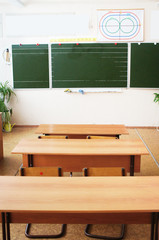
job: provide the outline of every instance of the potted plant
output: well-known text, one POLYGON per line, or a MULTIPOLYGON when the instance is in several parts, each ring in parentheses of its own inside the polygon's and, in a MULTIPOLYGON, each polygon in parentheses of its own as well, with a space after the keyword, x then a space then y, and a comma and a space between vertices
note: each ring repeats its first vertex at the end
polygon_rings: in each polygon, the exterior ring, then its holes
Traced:
MULTIPOLYGON (((154 93, 155 96, 154 101, 155 103, 159 102, 159 93, 154 93)), ((156 128, 158 132, 159 130, 159 128, 157 127, 156 128)))
POLYGON ((14 91, 12 89, 9 85, 9 82, 7 81, 3 84, 4 83, 0 83, 0 111, 2 112, 2 116, 3 128, 6 132, 10 132, 11 131, 13 126, 10 122, 12 113, 12 109, 11 109, 7 107, 7 103, 9 102, 12 95, 15 95, 14 91))
POLYGON ((156 102, 159 102, 159 93, 154 93, 155 96, 154 101, 154 102, 158 103, 156 102))

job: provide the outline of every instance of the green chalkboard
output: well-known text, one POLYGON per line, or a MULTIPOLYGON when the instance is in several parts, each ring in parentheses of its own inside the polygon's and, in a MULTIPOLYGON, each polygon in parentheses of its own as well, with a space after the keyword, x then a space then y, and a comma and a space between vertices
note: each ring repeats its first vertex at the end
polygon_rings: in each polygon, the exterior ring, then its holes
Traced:
POLYGON ((49 74, 48 53, 48 45, 46 44, 42 44, 38 45, 34 44, 35 45, 32 44, 28 45, 13 45, 12 48, 13 70, 13 78, 14 88, 48 88, 49 86, 49 74))
POLYGON ((130 87, 143 88, 159 88, 159 44, 149 43, 143 43, 139 44, 135 43, 131 43, 131 70, 130 83, 130 87))
POLYGON ((127 87, 127 69, 128 47, 127 43, 120 43, 116 44, 112 43, 88 43, 86 44, 82 43, 77 44, 52 44, 51 47, 52 69, 52 88, 68 88, 73 87, 77 88, 86 87, 127 87))

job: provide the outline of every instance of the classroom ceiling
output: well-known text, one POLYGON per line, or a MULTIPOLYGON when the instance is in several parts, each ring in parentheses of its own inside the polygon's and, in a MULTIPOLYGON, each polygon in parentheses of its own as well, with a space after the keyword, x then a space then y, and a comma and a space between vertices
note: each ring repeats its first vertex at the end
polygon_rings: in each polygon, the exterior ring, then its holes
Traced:
MULTIPOLYGON (((92 0, 79 0, 81 1, 77 0, 0 0, 0 4, 10 5, 14 5, 25 6, 23 7, 28 6, 32 4, 44 4, 63 2, 61 3, 72 2, 92 2, 92 0)), ((104 0, 99 0, 101 1, 106 1, 104 0)), ((97 1, 98 1, 98 0, 94 0, 97 1)))
MULTIPOLYGON (((98 2, 99 0, 0 0, 0 4, 6 5, 8 6, 12 6, 14 5, 26 7, 33 4, 43 4, 60 3, 58 2, 63 3, 67 3, 71 2, 69 3, 77 2, 75 3, 87 2, 91 3, 94 2, 98 2)), ((108 0, 101 0, 99 1, 101 2, 110 1, 108 0)), ((118 0, 114 0, 116 1, 118 0)))
MULTIPOLYGON (((33 4, 41 4, 48 3, 63 2, 88 2, 89 0, 0 0, 0 4, 10 5, 14 5, 25 6, 23 7, 33 4)), ((145 1, 150 2, 148 1, 152 2, 156 2, 157 4, 158 0, 139 0, 142 2, 147 2, 145 1)), ((103 1, 105 2, 106 0, 100 0, 101 3, 103 1)), ((96 2, 91 0, 89 1, 92 2, 96 2)), ((118 0, 113 0, 116 1, 118 2, 118 0)), ((98 2, 99 0, 95 0, 98 2)), ((121 1, 123 0, 119 0, 121 1)))
MULTIPOLYGON (((25 9, 27 9, 34 5, 36 7, 37 5, 37 7, 45 5, 45 7, 48 3, 48 5, 53 4, 76 4, 98 4, 105 3, 103 4, 110 3, 110 0, 0 0, 0 6, 7 8, 9 8, 7 9, 14 7, 12 8, 23 9, 25 12, 25 9)), ((138 0, 141 4, 150 3, 154 3, 156 7, 159 7, 159 0, 138 0)), ((125 0, 111 0, 112 3, 120 3, 124 2, 125 4, 125 0)), ((126 1, 132 3, 132 0, 128 0, 126 1)))

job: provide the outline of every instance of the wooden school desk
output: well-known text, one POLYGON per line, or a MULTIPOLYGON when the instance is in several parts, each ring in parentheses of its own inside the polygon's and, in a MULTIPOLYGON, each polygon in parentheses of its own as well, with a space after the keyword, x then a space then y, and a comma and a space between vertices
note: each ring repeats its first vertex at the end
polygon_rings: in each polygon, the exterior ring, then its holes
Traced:
POLYGON ((45 223, 86 224, 116 223, 135 224, 152 224, 151 231, 151 239, 158 240, 158 233, 154 236, 158 229, 159 195, 159 176, 155 177, 77 177, 73 178, 67 177, 28 177, 0 176, 0 211, 2 214, 3 240, 5 240, 5 219, 7 222, 8 235, 10 233, 9 228, 9 223, 45 223))
POLYGON ((3 141, 2 128, 2 114, 0 111, 0 161, 3 157, 3 141))
POLYGON ((19 143, 12 151, 12 153, 17 154, 22 154, 24 167, 32 166, 36 167, 45 166, 63 167, 63 171, 70 172, 80 172, 85 167, 124 167, 130 175, 134 175, 134 172, 140 172, 140 161, 141 155, 149 154, 145 146, 141 140, 106 139, 48 139, 22 139, 19 143))
POLYGON ((119 137, 122 134, 128 134, 128 132, 125 126, 123 125, 105 125, 87 124, 40 124, 36 131, 36 133, 40 134, 51 135, 66 135, 70 138, 86 138, 86 136, 91 135, 113 136, 119 137))

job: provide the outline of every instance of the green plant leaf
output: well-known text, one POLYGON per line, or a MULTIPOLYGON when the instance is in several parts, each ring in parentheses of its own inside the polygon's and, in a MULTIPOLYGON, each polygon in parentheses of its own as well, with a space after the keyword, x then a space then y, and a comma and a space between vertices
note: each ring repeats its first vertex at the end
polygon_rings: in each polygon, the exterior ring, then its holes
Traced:
POLYGON ((155 96, 154 101, 155 103, 159 102, 159 93, 154 93, 155 96))
POLYGON ((9 102, 12 94, 15 95, 16 95, 12 89, 10 85, 9 87, 9 82, 7 81, 3 84, 1 81, 0 86, 0 98, 3 102, 7 101, 5 102, 9 102))
POLYGON ((8 110, 4 102, 0 100, 0 112, 7 112, 8 110))
POLYGON ((12 109, 9 109, 5 104, 9 102, 12 95, 16 95, 12 89, 10 85, 9 87, 9 82, 7 81, 4 83, 0 82, 0 112, 2 112, 2 121, 5 123, 10 123, 10 121, 12 113, 12 109))

